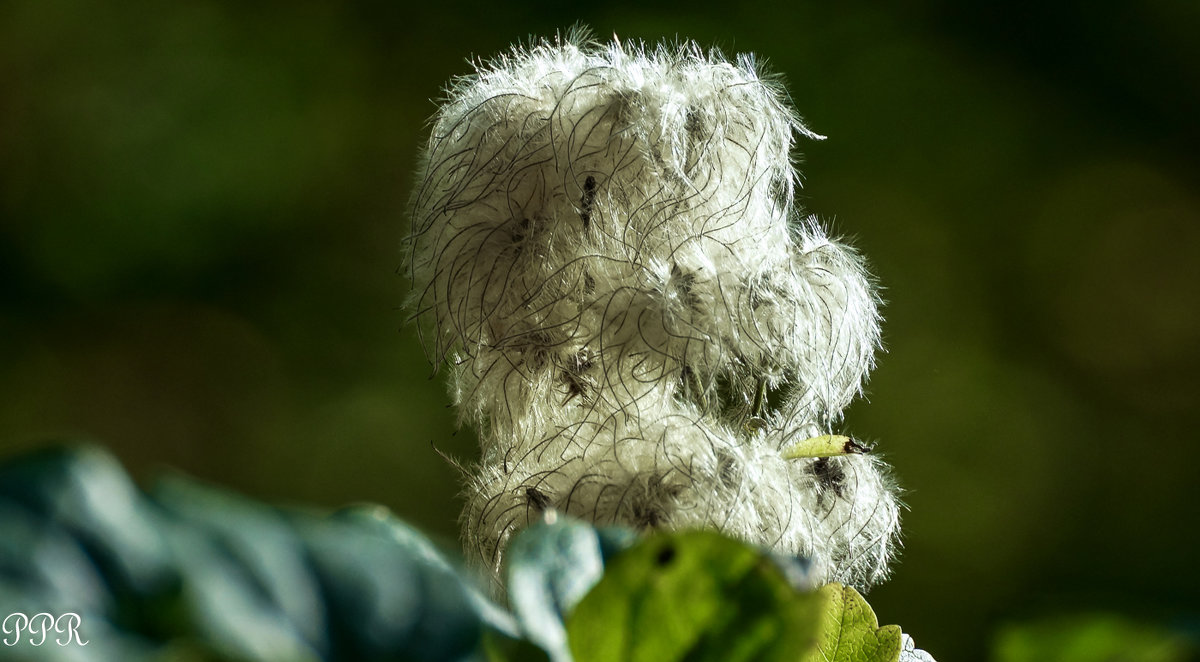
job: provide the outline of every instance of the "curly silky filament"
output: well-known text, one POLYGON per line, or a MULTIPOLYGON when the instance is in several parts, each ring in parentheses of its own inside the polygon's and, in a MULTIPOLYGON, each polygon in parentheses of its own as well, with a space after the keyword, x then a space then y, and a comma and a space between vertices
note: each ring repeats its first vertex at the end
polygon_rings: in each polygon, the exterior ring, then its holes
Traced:
POLYGON ((831 433, 846 406, 859 394, 879 346, 878 298, 859 256, 793 208, 795 134, 816 138, 787 105, 785 92, 746 55, 732 62, 689 43, 656 47, 572 36, 514 49, 454 83, 434 120, 413 200, 410 269, 415 286, 412 302, 430 360, 450 366, 450 389, 462 421, 478 429, 483 457, 471 470, 462 522, 469 555, 497 571, 510 536, 551 508, 600 524, 618 523, 641 529, 709 528, 788 554, 810 556, 814 579, 867 587, 886 576, 899 531, 898 502, 884 463, 858 443, 831 433))

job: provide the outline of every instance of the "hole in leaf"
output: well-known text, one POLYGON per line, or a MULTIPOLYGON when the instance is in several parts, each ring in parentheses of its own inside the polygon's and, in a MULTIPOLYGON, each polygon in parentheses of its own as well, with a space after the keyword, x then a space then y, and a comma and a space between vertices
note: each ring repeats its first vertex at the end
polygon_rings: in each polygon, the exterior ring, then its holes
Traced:
POLYGON ((676 551, 674 547, 668 544, 659 551, 656 557, 656 563, 660 566, 666 566, 676 557, 676 551))

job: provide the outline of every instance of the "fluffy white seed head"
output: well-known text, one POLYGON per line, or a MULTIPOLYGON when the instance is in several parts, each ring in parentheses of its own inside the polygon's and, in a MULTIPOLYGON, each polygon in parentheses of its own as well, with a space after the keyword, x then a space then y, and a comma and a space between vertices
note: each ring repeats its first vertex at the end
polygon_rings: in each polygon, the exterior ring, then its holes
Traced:
POLYGON ((454 83, 433 125, 413 203, 410 266, 415 288, 412 302, 431 361, 451 364, 450 389, 462 420, 479 430, 483 460, 473 469, 462 520, 469 556, 496 570, 509 537, 548 507, 602 524, 620 523, 641 529, 707 527, 777 550, 812 557, 816 581, 834 580, 865 587, 885 577, 898 530, 898 505, 884 465, 871 455, 785 461, 781 447, 831 429, 865 380, 879 342, 877 299, 859 257, 791 207, 797 176, 791 160, 794 134, 814 136, 794 116, 781 89, 744 56, 733 63, 690 44, 655 47, 567 38, 516 49, 454 83))

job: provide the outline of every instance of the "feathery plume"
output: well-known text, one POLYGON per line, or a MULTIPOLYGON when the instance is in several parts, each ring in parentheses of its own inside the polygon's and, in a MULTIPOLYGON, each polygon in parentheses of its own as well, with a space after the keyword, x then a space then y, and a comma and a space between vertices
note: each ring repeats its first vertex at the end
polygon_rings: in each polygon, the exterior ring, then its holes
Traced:
POLYGON ((497 571, 509 537, 550 508, 601 524, 620 523, 640 529, 707 527, 783 552, 811 557, 815 581, 838 581, 865 588, 885 577, 898 533, 898 503, 884 463, 870 453, 786 459, 783 451, 806 439, 830 434, 870 371, 879 342, 878 297, 858 255, 792 208, 797 175, 791 156, 795 134, 818 138, 794 114, 781 87, 745 55, 732 62, 689 43, 655 47, 618 41, 602 44, 575 35, 516 48, 452 84, 433 124, 412 203, 409 265, 415 288, 411 302, 431 361, 450 366, 450 389, 461 420, 479 431, 483 459, 471 470, 462 522, 469 557, 497 571))

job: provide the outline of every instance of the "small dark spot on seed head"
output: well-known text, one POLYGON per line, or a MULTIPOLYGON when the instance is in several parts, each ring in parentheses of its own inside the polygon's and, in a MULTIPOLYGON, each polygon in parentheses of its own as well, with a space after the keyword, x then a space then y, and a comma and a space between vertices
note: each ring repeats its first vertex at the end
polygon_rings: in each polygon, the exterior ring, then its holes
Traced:
POLYGON ((704 129, 704 122, 699 111, 693 107, 689 107, 686 112, 685 119, 685 129, 693 141, 700 140, 704 129))
POLYGON ((572 357, 568 365, 568 369, 577 374, 585 372, 593 367, 593 360, 591 352, 586 348, 581 350, 572 357))
POLYGON ((623 127, 633 122, 639 105, 642 103, 642 94, 636 91, 630 90, 618 91, 614 96, 612 106, 615 110, 616 119, 616 123, 619 127, 623 127))
POLYGON ((526 217, 518 219, 514 219, 511 225, 510 235, 514 244, 521 244, 530 233, 531 227, 531 220, 526 217))
POLYGON ((590 226, 597 187, 597 182, 595 177, 588 175, 585 180, 580 205, 580 216, 586 231, 590 226))
MULTIPOLYGON (((695 374, 692 368, 687 365, 681 366, 680 375, 680 391, 686 394, 695 388, 695 374)), ((691 394, 695 396, 699 394, 691 394)))
POLYGON ((662 526, 666 519, 664 513, 651 502, 648 497, 634 500, 631 506, 631 517, 634 527, 641 530, 652 529, 656 529, 662 526))
POLYGON ((539 370, 549 362, 549 352, 555 342, 546 332, 538 330, 515 338, 514 344, 521 343, 517 346, 522 350, 523 362, 528 369, 539 370))
POLYGON ((681 301, 690 308, 698 311, 700 303, 700 297, 694 292, 694 288, 697 278, 694 272, 684 270, 677 264, 673 264, 670 276, 670 281, 681 301))
POLYGON ((525 497, 528 504, 539 511, 544 511, 549 507, 550 503, 548 497, 535 487, 525 487, 525 497))
POLYGON ((725 487, 731 487, 735 484, 737 476, 737 469, 736 462, 732 456, 726 451, 722 449, 717 451, 717 468, 718 478, 725 487))
POLYGON ((788 187, 783 179, 778 177, 772 179, 769 184, 768 195, 774 201, 778 208, 782 209, 786 209, 791 200, 788 194, 788 187))
POLYGON ((575 398, 580 397, 587 399, 590 386, 589 382, 578 375, 564 370, 560 375, 560 380, 567 386, 567 396, 563 403, 565 405, 575 398))
POLYGON ((840 464, 828 458, 819 458, 812 463, 810 470, 817 479, 822 488, 833 492, 839 497, 844 496, 843 485, 846 475, 840 464))
POLYGON ((763 306, 771 303, 772 286, 768 275, 764 277, 756 281, 746 285, 746 289, 751 309, 756 311, 763 306))
POLYGON ((567 396, 564 405, 576 397, 582 397, 585 401, 590 397, 590 393, 596 389, 596 380, 586 374, 593 366, 593 355, 589 349, 585 348, 573 354, 568 355, 562 362, 563 369, 560 374, 560 379, 567 387, 567 396))

